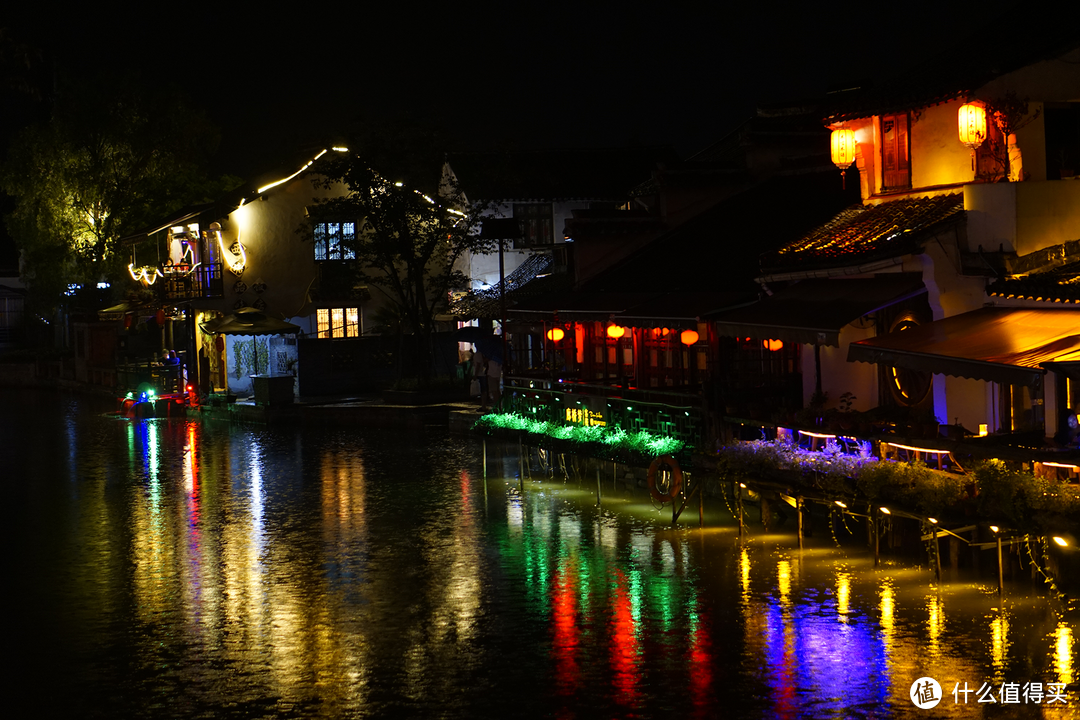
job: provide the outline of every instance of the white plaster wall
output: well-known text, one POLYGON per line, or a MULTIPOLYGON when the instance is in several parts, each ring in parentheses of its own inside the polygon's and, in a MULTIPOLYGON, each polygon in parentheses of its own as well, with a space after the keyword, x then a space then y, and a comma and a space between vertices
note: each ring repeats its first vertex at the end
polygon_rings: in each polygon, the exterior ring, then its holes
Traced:
POLYGON ((224 270, 224 298, 217 309, 226 313, 233 311, 238 300, 243 299, 249 307, 261 298, 266 305, 266 312, 276 317, 292 317, 308 310, 306 301, 308 290, 317 273, 311 238, 305 234, 297 234, 297 230, 306 219, 305 208, 314 204, 316 199, 344 195, 348 190, 341 184, 327 190, 314 188, 311 175, 302 175, 295 179, 271 189, 233 211, 227 218, 221 221, 223 238, 226 249, 239 238, 247 255, 247 265, 239 278, 228 270, 224 270), (243 294, 234 291, 237 280, 242 280, 247 289, 243 294), (265 283, 266 291, 256 294, 251 288, 258 283, 265 283))
POLYGON ((921 110, 917 117, 913 113, 910 134, 912 187, 917 188, 948 184, 972 182, 974 175, 971 165, 971 151, 960 142, 958 134, 958 111, 963 102, 959 100, 953 101, 921 110))
POLYGON ((935 409, 941 422, 949 424, 959 421, 964 427, 973 432, 978 432, 980 424, 987 424, 991 432, 997 429, 996 418, 994 414, 994 384, 986 381, 950 376, 934 375, 935 386, 941 379, 945 392, 946 404, 943 409, 935 409))
POLYGON ((1003 183, 968 185, 964 186, 964 203, 968 218, 968 246, 974 250, 981 246, 988 251, 1002 249, 1024 255, 1048 247, 1080 239, 1080 181, 1058 181, 1003 183))
MULTIPOLYGON (((486 254, 469 254, 464 265, 471 281, 470 288, 476 290, 495 285, 500 281, 498 252, 486 254)), ((560 244, 564 242, 563 230, 566 220, 572 218, 574 209, 587 209, 589 202, 554 202, 553 207, 552 235, 550 242, 560 244)), ((504 271, 507 276, 518 268, 529 256, 530 250, 518 250, 511 247, 512 243, 508 243, 504 255, 504 271)), ((493 206, 484 216, 495 218, 513 218, 513 203, 500 203, 493 206)), ((543 202, 539 201, 523 200, 520 202, 543 202)))

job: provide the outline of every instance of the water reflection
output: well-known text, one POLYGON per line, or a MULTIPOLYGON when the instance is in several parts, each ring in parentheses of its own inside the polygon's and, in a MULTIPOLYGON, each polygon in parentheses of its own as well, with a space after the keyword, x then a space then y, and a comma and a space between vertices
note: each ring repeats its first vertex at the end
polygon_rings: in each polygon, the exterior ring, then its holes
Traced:
MULTIPOLYGON (((940 716, 978 717, 981 707, 954 705, 950 692, 956 683, 1075 682, 1075 622, 1058 616, 1044 599, 1014 587, 1003 603, 990 588, 972 583, 933 584, 927 571, 885 565, 875 571, 866 553, 811 546, 804 552, 783 538, 750 534, 741 543, 732 526, 673 531, 635 497, 607 496, 597 509, 594 484, 482 479, 476 447, 443 437, 411 438, 373 431, 255 430, 177 421, 122 422, 78 414, 50 419, 65 432, 66 453, 50 457, 40 438, 7 421, 11 441, 43 454, 39 473, 15 466, 22 478, 6 517, 27 550, 11 581, 30 590, 21 608, 31 629, 17 638, 15 650, 28 658, 27 687, 105 716, 334 717, 354 715, 623 717, 638 716, 742 717, 905 716, 913 710, 907 692, 915 677, 937 677, 946 693, 940 716), (66 668, 63 684, 51 668, 66 668)), ((1068 716, 1080 700, 1069 707, 1043 706, 1044 716, 1068 716)))

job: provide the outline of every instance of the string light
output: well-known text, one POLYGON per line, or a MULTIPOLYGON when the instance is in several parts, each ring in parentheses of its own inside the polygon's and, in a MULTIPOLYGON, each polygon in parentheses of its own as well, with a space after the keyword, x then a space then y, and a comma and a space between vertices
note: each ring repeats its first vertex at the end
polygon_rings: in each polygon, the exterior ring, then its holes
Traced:
POLYGON ((137 282, 144 282, 148 285, 152 285, 162 273, 154 266, 144 266, 137 268, 134 267, 133 263, 129 263, 128 266, 129 273, 133 280, 137 282))
POLYGON ((227 256, 231 256, 235 259, 228 261, 229 268, 234 274, 239 275, 243 272, 246 266, 246 253, 243 246, 238 237, 236 244, 240 252, 238 257, 225 248, 221 231, 220 226, 213 231, 216 233, 219 246, 221 250, 223 258, 227 256))

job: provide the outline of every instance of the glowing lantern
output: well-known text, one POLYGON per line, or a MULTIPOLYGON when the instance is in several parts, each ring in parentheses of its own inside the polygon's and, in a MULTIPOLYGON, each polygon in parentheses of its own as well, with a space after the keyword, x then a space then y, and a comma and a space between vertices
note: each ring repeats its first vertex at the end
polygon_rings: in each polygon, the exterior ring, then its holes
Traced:
POLYGON ((166 319, 166 315, 163 309, 159 309, 154 317, 156 321, 159 326, 163 326, 166 319))
POLYGON ((554 327, 547 332, 547 338, 554 342, 558 342, 562 340, 565 335, 564 331, 560 328, 554 327))
POLYGON ((986 112, 983 106, 972 103, 966 103, 960 107, 958 115, 958 129, 960 141, 972 151, 972 169, 975 170, 975 152, 985 139, 987 134, 987 127, 986 112))
POLYGON ((783 348, 783 344, 782 340, 776 339, 763 340, 763 347, 768 350, 773 352, 781 350, 783 348))
POLYGON ((626 328, 613 324, 608 326, 606 331, 608 337, 615 339, 623 337, 626 331, 626 328))
POLYGON ((687 329, 683 331, 680 336, 681 342, 685 345, 692 345, 699 341, 699 334, 694 330, 687 329))
POLYGON ((846 170, 856 160, 857 144, 854 131, 849 128, 837 128, 832 131, 831 138, 831 159, 841 170, 842 180, 845 176, 846 170))
POLYGON ((960 106, 958 120, 959 128, 959 140, 966 146, 973 150, 979 147, 986 138, 987 130, 986 110, 983 106, 972 103, 968 103, 960 106))

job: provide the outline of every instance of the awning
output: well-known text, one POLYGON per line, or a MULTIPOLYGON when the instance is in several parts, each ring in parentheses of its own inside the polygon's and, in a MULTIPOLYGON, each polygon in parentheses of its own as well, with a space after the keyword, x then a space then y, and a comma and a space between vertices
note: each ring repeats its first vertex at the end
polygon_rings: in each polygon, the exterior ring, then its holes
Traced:
POLYGON ((203 331, 212 334, 247 335, 265 335, 294 334, 302 331, 299 326, 266 315, 255 308, 247 307, 239 309, 234 313, 199 324, 203 331))
POLYGON ((785 288, 754 304, 719 314, 714 318, 720 335, 761 339, 779 339, 787 342, 839 346, 839 331, 849 323, 867 314, 925 292, 919 273, 891 273, 870 278, 848 279, 810 279, 785 288))
POLYGON ((881 364, 915 370, 1004 383, 1032 385, 1037 383, 1045 372, 1039 365, 1072 356, 1080 349, 1080 310, 1053 308, 982 308, 921 326, 850 344, 848 360, 881 364))

